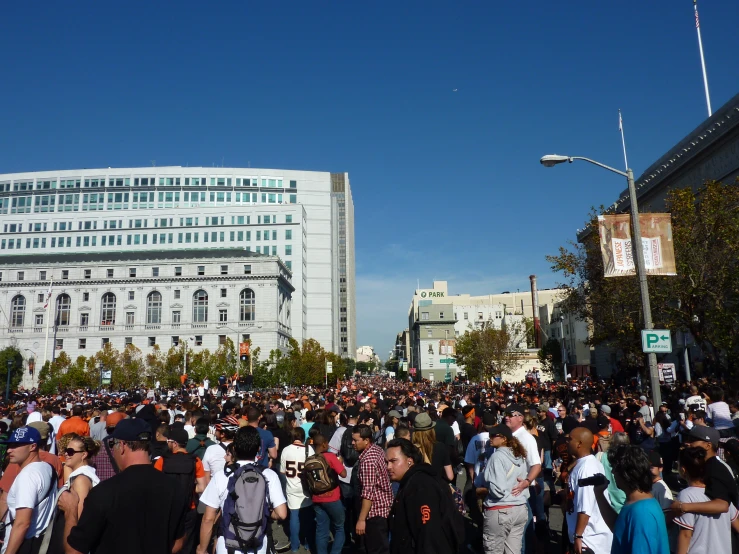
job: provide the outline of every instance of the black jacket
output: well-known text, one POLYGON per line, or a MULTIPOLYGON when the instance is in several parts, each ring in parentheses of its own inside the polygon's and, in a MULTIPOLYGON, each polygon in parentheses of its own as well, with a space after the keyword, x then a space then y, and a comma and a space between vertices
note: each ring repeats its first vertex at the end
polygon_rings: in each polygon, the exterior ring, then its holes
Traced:
POLYGON ((449 485, 441 481, 434 469, 428 464, 416 464, 408 470, 400 483, 400 488, 395 498, 390 518, 390 529, 392 538, 390 549, 392 554, 420 553, 427 554, 448 554, 458 551, 454 537, 453 519, 458 513, 452 499, 449 485))

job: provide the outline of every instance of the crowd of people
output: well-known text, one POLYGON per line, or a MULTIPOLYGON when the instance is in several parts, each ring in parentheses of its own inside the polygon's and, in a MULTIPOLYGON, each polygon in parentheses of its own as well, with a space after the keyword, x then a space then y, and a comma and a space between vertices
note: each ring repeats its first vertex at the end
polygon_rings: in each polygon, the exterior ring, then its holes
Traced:
POLYGON ((164 552, 236 554, 307 551, 317 553, 535 553, 539 552, 681 554, 734 552, 739 531, 737 482, 739 406, 728 383, 705 380, 662 388, 663 403, 656 407, 636 386, 588 380, 546 384, 533 377, 522 383, 408 383, 377 377, 360 377, 328 387, 305 387, 240 392, 237 383, 186 385, 177 391, 143 387, 129 392, 72 391, 46 397, 32 391, 17 394, 0 407, 2 554, 164 552), (562 509, 562 528, 550 524, 550 510, 562 509))

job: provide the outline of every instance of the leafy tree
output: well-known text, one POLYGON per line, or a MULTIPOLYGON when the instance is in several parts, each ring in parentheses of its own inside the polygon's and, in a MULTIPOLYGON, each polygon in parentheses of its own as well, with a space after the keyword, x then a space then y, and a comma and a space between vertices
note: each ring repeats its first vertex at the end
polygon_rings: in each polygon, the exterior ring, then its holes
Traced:
POLYGON ((542 348, 538 352, 538 358, 541 365, 541 372, 551 374, 555 368, 560 369, 562 368, 562 351, 560 342, 557 339, 549 338, 542 348))
POLYGON ((344 376, 346 379, 353 378, 356 367, 356 361, 351 358, 347 357, 343 359, 345 369, 344 376))
POLYGON ((9 346, 0 351, 0 388, 4 398, 5 392, 5 388, 7 383, 8 367, 8 362, 11 362, 11 392, 18 389, 24 369, 23 358, 21 351, 13 346, 9 346))
POLYGON ((363 374, 367 374, 370 370, 369 363, 364 361, 357 361, 355 365, 356 370, 363 374))
POLYGON ((512 324, 496 329, 491 322, 485 322, 478 328, 471 328, 457 339, 455 360, 458 366, 463 367, 471 380, 476 381, 490 380, 494 377, 502 375, 517 368, 522 350, 520 346, 522 335, 526 334, 523 324, 512 324))
MULTIPOLYGON (((733 373, 739 360, 739 203, 739 186, 710 182, 697 189, 671 189, 666 198, 666 209, 672 214, 673 240, 678 276, 648 276, 654 327, 689 331, 695 338, 709 366, 726 368, 733 373)), ((557 255, 547 257, 554 270, 564 275, 567 293, 563 300, 564 310, 591 324, 592 334, 589 341, 590 345, 606 345, 616 348, 629 366, 644 367, 645 360, 641 350, 640 331, 644 328, 637 277, 604 278, 598 232, 592 232, 582 244, 570 243, 568 248, 562 247, 557 255)), ((590 225, 597 230, 597 214, 606 212, 602 207, 590 213, 590 225)))

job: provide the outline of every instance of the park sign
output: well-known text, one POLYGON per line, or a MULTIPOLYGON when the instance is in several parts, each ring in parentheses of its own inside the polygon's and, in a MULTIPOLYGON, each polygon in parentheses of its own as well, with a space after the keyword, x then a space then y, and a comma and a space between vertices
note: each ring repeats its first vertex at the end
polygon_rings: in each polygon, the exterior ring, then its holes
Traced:
POLYGON ((438 291, 431 289, 426 290, 422 290, 418 291, 420 298, 424 299, 437 298, 445 298, 445 291, 438 291))
POLYGON ((662 330, 652 329, 650 330, 642 330, 641 334, 642 340, 642 349, 644 353, 672 353, 672 344, 670 330, 662 330))

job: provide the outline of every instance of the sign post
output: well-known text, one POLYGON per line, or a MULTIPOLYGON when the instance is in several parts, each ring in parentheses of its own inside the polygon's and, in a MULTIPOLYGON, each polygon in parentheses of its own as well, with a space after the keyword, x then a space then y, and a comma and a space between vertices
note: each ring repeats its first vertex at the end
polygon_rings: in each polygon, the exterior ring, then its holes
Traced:
POLYGON ((328 374, 332 373, 332 362, 328 361, 326 363, 326 380, 325 385, 327 388, 327 378, 328 374))
POLYGON ((642 345, 642 349, 644 353, 672 353, 672 343, 670 331, 668 330, 649 329, 641 331, 642 345))

